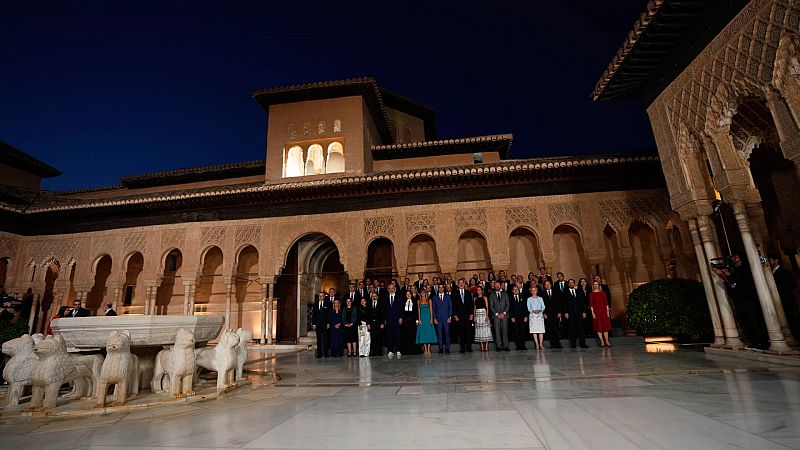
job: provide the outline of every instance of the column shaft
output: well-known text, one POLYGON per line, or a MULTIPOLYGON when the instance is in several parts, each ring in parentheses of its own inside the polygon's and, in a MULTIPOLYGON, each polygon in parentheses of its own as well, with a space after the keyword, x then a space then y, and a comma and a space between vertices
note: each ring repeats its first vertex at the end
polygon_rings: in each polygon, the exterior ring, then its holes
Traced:
POLYGON ((725 335, 713 286, 712 275, 710 271, 709 266, 699 235, 696 222, 696 219, 688 219, 689 227, 692 241, 700 270, 703 285, 708 304, 713 326, 715 338, 713 345, 715 347, 722 347, 725 343, 725 335))

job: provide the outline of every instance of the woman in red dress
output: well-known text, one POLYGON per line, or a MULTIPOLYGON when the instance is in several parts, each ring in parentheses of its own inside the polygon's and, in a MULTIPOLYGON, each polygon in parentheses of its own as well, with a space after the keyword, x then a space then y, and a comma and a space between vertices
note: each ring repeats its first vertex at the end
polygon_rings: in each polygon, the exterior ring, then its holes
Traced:
POLYGON ((592 291, 589 297, 590 306, 592 314, 594 330, 597 332, 601 347, 611 347, 608 334, 611 328, 610 315, 610 310, 606 296, 598 282, 592 283, 592 291))

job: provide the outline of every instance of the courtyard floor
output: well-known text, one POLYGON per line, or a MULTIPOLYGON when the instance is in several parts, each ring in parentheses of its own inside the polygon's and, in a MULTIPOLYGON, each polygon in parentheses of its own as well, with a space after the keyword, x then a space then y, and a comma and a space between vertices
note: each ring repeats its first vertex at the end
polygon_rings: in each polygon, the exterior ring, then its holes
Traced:
POLYGON ((607 448, 744 449, 800 448, 800 369, 734 359, 709 359, 698 349, 677 349, 668 344, 643 345, 639 339, 619 338, 612 349, 560 350, 538 352, 476 353, 388 358, 347 358, 315 359, 312 351, 278 355, 254 352, 249 367, 252 386, 243 387, 216 400, 168 405, 103 415, 52 418, 0 416, 0 448, 16 449, 83 448, 109 449, 142 448, 275 448, 310 449, 411 448, 443 449, 452 448, 607 448))

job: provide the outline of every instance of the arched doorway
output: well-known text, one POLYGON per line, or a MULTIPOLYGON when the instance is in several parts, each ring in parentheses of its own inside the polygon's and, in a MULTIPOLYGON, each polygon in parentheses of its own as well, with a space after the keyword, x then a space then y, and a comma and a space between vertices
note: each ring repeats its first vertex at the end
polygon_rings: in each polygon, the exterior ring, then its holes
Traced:
POLYGON ((33 332, 44 332, 47 324, 51 315, 50 310, 53 304, 54 296, 54 282, 58 279, 60 272, 60 264, 57 260, 53 260, 46 265, 45 284, 45 288, 35 314, 35 319, 32 328, 33 332))
POLYGON ((143 255, 139 252, 135 252, 128 257, 126 265, 124 290, 123 293, 122 312, 127 313, 136 302, 140 291, 138 287, 138 277, 142 271, 144 262, 143 255))
POLYGON ((177 249, 173 249, 165 255, 161 282, 157 289, 154 313, 156 315, 180 314, 183 312, 184 294, 184 289, 181 276, 182 272, 182 255, 181 251, 177 249))
POLYGON ((106 283, 112 269, 112 258, 107 254, 101 257, 96 261, 95 268, 94 284, 87 295, 85 308, 89 310, 92 315, 97 315, 97 311, 101 308, 105 300, 107 293, 106 283))
POLYGON ((580 233, 573 227, 569 225, 563 224, 557 227, 554 231, 553 239, 554 253, 554 272, 564 272, 566 279, 573 278, 587 277, 590 275, 589 264, 580 233))
POLYGON ((370 242, 367 249, 367 260, 365 270, 365 278, 382 280, 387 283, 393 278, 397 276, 396 261, 394 251, 394 245, 390 239, 383 237, 379 237, 370 242))
POLYGON ((435 240, 430 235, 424 234, 419 234, 413 237, 409 245, 407 270, 409 274, 421 273, 428 274, 434 273, 437 274, 441 272, 435 240))
POLYGON ((491 262, 489 254, 487 242, 484 236, 476 231, 471 230, 462 233, 458 240, 457 259, 457 264, 456 268, 457 274, 456 278, 469 277, 472 273, 481 272, 488 272, 492 270, 491 262))
POLYGON ((209 312, 209 304, 225 304, 226 298, 226 290, 223 275, 223 254, 221 249, 216 246, 211 246, 205 253, 202 258, 202 264, 195 294, 195 310, 201 312, 209 312))
POLYGON ((656 238, 654 230, 646 224, 636 219, 631 225, 629 229, 629 241, 632 249, 631 268, 630 272, 632 287, 634 289, 640 285, 653 280, 666 277, 665 269, 656 238))
POLYGON ((242 327, 252 331, 256 340, 261 338, 260 314, 261 306, 261 286, 259 282, 259 252, 253 245, 248 245, 239 251, 234 279, 234 296, 235 300, 229 321, 229 328, 235 328, 242 327))
POLYGON ((276 313, 276 339, 280 342, 296 342, 299 336, 305 336, 309 329, 310 309, 319 291, 334 288, 340 293, 345 291, 348 284, 348 277, 340 260, 339 251, 335 243, 327 236, 321 233, 311 233, 301 237, 291 246, 286 256, 285 265, 277 279, 274 294, 277 298, 276 313))
POLYGON ((510 265, 510 270, 512 274, 521 274, 527 278, 527 273, 532 272, 538 275, 538 268, 542 266, 543 260, 537 237, 532 231, 523 227, 512 230, 509 239, 510 265))

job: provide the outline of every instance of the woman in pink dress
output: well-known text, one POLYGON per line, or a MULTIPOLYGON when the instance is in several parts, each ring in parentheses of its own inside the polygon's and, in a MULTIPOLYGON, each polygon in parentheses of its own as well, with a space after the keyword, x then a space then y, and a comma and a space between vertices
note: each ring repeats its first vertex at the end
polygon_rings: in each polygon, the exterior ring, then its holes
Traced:
POLYGON ((611 328, 610 315, 610 310, 606 296, 598 282, 592 283, 592 291, 589 297, 590 306, 592 314, 594 330, 597 332, 601 347, 611 347, 608 334, 611 328))

